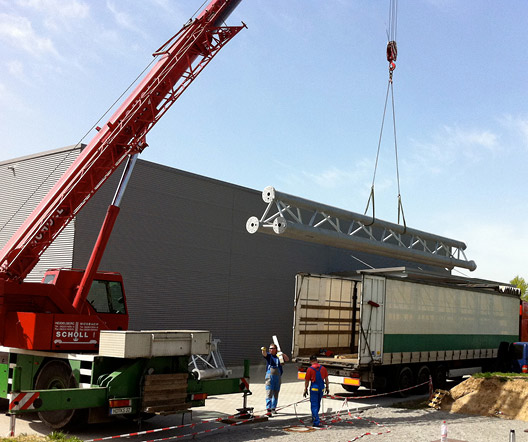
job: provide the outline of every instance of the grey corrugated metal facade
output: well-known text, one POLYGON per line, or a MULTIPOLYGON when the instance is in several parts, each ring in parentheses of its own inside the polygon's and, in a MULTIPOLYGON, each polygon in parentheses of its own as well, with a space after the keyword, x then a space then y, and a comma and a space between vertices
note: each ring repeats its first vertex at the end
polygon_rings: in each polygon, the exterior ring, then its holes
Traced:
MULTIPOLYGON (((48 192, 77 157, 81 149, 70 147, 45 152, 41 154, 23 157, 12 160, 0 162, 0 248, 4 246, 9 239, 48 192)), ((46 269, 56 267, 72 267, 75 221, 68 225, 44 253, 34 270, 27 276, 26 281, 33 282, 39 282, 46 269)))
MULTIPOLYGON (((284 350, 290 352, 292 331, 294 276, 297 272, 325 273, 354 270, 363 266, 348 251, 265 235, 251 235, 246 232, 245 224, 248 217, 262 212, 265 207, 260 192, 149 162, 139 160, 122 203, 121 211, 100 267, 104 270, 118 271, 123 274, 130 316, 130 329, 210 329, 216 337, 222 339, 221 351, 227 363, 238 364, 245 358, 261 362, 260 347, 269 344, 272 335, 278 335, 284 350)), ((85 267, 105 213, 115 191, 120 173, 115 173, 79 214, 70 230, 63 232, 67 238, 66 245, 46 252, 50 256, 45 267, 85 267), (70 255, 70 263, 65 263, 58 258, 70 255), (73 248, 69 243, 74 232, 73 248)), ((0 163, 0 186, 5 190, 2 200, 2 219, 10 217, 24 199, 21 194, 31 193, 40 183, 48 168, 55 167, 71 149, 61 149, 28 158, 0 163), (10 166, 16 163, 40 172, 17 177, 17 182, 10 182, 10 166)), ((355 253, 356 257, 376 267, 402 265, 401 261, 355 253)), ((9 231, 5 228, 0 245, 4 244, 9 231)), ((33 207, 43 195, 35 195, 32 201, 33 207)), ((79 150, 74 150, 70 157, 76 157, 79 150)), ((66 169, 66 160, 59 168, 66 169)))

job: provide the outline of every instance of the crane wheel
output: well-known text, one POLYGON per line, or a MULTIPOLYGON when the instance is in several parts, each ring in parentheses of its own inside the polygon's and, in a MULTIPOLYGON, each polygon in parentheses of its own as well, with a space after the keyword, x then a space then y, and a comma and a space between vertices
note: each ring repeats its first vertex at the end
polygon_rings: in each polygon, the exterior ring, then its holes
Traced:
MULTIPOLYGON (((54 389, 77 388, 78 386, 70 366, 67 362, 59 360, 51 360, 42 366, 35 381, 35 390, 54 389)), ((54 411, 46 411, 38 412, 38 415, 42 422, 52 429, 61 429, 79 423, 82 416, 86 414, 86 410, 56 410, 54 411)))

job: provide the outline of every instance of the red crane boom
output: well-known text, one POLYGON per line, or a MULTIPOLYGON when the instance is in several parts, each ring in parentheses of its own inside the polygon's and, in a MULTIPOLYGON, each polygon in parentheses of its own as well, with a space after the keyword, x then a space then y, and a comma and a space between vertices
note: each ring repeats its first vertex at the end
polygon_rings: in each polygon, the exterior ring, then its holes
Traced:
POLYGON ((7 281, 22 281, 38 262, 41 255, 63 229, 75 216, 108 178, 129 155, 140 152, 146 147, 145 136, 155 124, 224 45, 245 26, 222 26, 223 22, 241 0, 213 0, 196 19, 190 21, 154 54, 158 59, 154 66, 125 101, 84 149, 76 160, 55 185, 0 252, 0 279, 7 281))
POLYGON ((151 70, 83 150, 73 163, 0 252, 0 346, 37 350, 72 351, 95 351, 99 343, 99 331, 104 329, 119 330, 128 329, 128 316, 121 274, 96 271, 119 209, 117 201, 111 205, 86 270, 58 269, 47 270, 41 283, 23 282, 25 278, 38 262, 41 255, 102 185, 127 157, 135 158, 146 146, 146 135, 223 46, 245 26, 224 26, 224 21, 241 0, 212 0, 198 17, 190 21, 153 55, 157 57, 151 70))

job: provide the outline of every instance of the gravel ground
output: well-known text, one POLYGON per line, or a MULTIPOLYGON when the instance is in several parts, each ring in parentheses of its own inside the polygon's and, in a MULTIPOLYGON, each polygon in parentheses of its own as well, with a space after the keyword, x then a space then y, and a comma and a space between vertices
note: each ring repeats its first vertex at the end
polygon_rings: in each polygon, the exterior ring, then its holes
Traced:
MULTIPOLYGON (((297 416, 293 413, 281 411, 278 416, 263 422, 232 426, 214 431, 223 423, 203 424, 193 428, 187 427, 174 431, 150 434, 124 440, 132 442, 157 440, 210 430, 211 432, 195 435, 193 440, 205 440, 241 442, 270 439, 280 441, 350 441, 363 435, 362 440, 385 441, 439 441, 441 424, 444 419, 448 422, 449 438, 453 440, 472 442, 508 441, 511 428, 516 431, 516 442, 528 441, 528 434, 523 430, 528 429, 528 423, 523 421, 454 414, 428 409, 411 410, 400 408, 382 407, 351 414, 354 418, 347 417, 338 422, 330 424, 327 428, 316 430, 305 427, 299 418, 303 417, 309 423, 307 416, 297 416)), ((121 434, 138 430, 137 426, 124 422, 118 424, 109 424, 99 425, 96 431, 108 434, 121 434)), ((155 422, 144 423, 143 430, 160 427, 155 422)), ((88 439, 89 435, 81 431, 75 433, 82 439, 88 439)), ((1 434, 7 433, 7 428, 2 428, 1 434)))
MULTIPOLYGON (((516 441, 528 441, 528 433, 524 432, 528 424, 522 421, 507 421, 502 419, 450 414, 445 412, 432 410, 412 410, 393 408, 379 408, 365 411, 355 416, 359 417, 344 419, 325 428, 317 430, 305 427, 297 418, 275 420, 271 419, 267 422, 239 425, 195 436, 193 440, 212 440, 222 442, 258 441, 262 440, 307 442, 314 441, 350 441, 355 439, 378 441, 399 441, 414 442, 435 441, 440 439, 440 425, 443 420, 448 421, 448 432, 450 441, 485 442, 508 441, 510 430, 516 430, 516 441)), ((189 434, 188 428, 172 435, 189 434)), ((197 427, 192 431, 204 431, 197 427)), ((215 428, 222 424, 208 427, 215 428)), ((159 437, 169 437, 167 434, 159 437)))
MULTIPOLYGON (((285 407, 275 416, 266 421, 214 429, 227 425, 219 422, 204 424, 196 424, 204 420, 210 420, 231 415, 241 404, 241 395, 228 395, 209 398, 206 407, 195 409, 192 420, 196 425, 169 431, 151 433, 132 438, 121 438, 127 442, 178 440, 229 441, 235 442, 269 440, 298 442, 321 441, 351 441, 362 436, 361 441, 414 441, 427 442, 440 440, 440 427, 443 420, 447 421, 450 441, 485 442, 508 441, 511 428, 516 431, 516 442, 528 441, 528 422, 457 414, 429 409, 418 409, 394 408, 391 404, 403 400, 387 397, 378 397, 359 401, 349 393, 349 406, 364 407, 362 412, 351 411, 352 417, 342 414, 342 420, 330 424, 327 428, 317 430, 304 426, 300 418, 309 423, 309 403, 302 399, 303 383, 296 380, 296 370, 290 366, 285 372, 279 405, 285 407), (197 433, 180 439, 175 437, 197 433), (299 401, 303 402, 295 406, 289 405, 299 401)), ((138 425, 123 419, 113 423, 95 425, 72 433, 84 440, 128 433, 138 431, 138 425)), ((255 407, 255 414, 261 413, 264 400, 263 374, 255 366, 252 387, 253 395, 249 397, 248 406, 255 407)), ((17 434, 47 434, 51 431, 33 415, 18 419, 17 434)), ((151 430, 169 426, 176 426, 182 423, 181 416, 154 417, 143 423, 141 430, 151 430)), ((323 408, 327 413, 326 418, 328 423, 342 407, 342 401, 323 399, 323 408)), ((7 434, 9 422, 8 417, 0 415, 0 437, 7 434)), ((332 394, 346 394, 344 390, 332 387, 332 394)), ((190 415, 186 415, 185 423, 191 423, 190 415)), ((424 396, 414 396, 413 400, 424 399, 424 396)), ((6 412, 6 402, 1 412, 6 412)))
MULTIPOLYGON (((352 441, 359 437, 362 441, 400 441, 413 442, 436 441, 440 439, 440 427, 443 420, 447 420, 449 441, 485 442, 508 441, 511 428, 516 431, 516 442, 528 441, 528 433, 523 431, 528 428, 528 422, 454 414, 428 409, 412 410, 400 408, 383 407, 364 411, 330 425, 326 428, 317 430, 304 426, 297 416, 281 412, 277 416, 265 422, 238 425, 216 430, 223 423, 204 424, 191 428, 187 427, 173 432, 151 434, 136 438, 125 439, 129 441, 152 441, 211 430, 210 432, 198 434, 183 440, 195 440, 228 442, 259 441, 269 439, 275 441, 303 442, 318 441, 352 441)), ((83 434, 77 434, 82 438, 83 434)))

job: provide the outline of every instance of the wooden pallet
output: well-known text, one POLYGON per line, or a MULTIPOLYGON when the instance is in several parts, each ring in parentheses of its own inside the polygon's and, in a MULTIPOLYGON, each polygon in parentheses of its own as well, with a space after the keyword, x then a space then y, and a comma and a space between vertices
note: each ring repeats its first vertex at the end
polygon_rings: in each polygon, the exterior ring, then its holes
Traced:
POLYGON ((428 406, 433 408, 435 409, 439 409, 443 400, 445 396, 449 394, 449 391, 440 389, 438 389, 433 393, 433 397, 429 403, 428 406))
POLYGON ((190 408, 191 404, 186 402, 187 395, 187 385, 188 373, 178 373, 176 374, 146 375, 144 384, 142 406, 144 412, 165 415, 186 411, 190 408))

